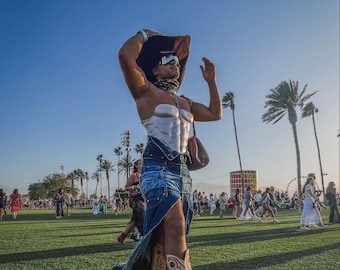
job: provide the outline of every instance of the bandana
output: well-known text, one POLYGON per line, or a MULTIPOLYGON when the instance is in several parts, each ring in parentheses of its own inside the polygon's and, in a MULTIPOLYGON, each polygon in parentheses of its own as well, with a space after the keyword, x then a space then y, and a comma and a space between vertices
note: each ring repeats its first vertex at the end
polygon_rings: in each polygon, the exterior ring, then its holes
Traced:
POLYGON ((154 83, 157 87, 172 94, 175 94, 179 88, 180 84, 177 79, 164 79, 159 81, 158 81, 154 83))

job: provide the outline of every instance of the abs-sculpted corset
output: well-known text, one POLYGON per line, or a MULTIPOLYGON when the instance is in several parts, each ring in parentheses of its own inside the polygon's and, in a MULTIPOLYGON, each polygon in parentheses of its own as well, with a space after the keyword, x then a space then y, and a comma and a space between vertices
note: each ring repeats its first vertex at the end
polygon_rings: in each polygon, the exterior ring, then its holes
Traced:
POLYGON ((168 104, 159 104, 155 109, 153 115, 149 118, 142 121, 142 123, 146 130, 148 135, 156 138, 164 142, 174 150, 181 154, 186 153, 187 143, 189 135, 190 126, 193 120, 193 115, 189 112, 181 109, 181 117, 179 117, 179 112, 176 106, 168 104))

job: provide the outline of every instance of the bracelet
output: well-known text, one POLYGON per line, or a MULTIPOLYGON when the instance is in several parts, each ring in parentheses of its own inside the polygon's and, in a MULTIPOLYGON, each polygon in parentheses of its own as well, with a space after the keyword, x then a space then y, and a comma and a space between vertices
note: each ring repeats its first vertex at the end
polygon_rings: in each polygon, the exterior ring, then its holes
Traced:
POLYGON ((148 36, 148 31, 145 29, 142 29, 136 33, 141 33, 142 34, 144 39, 144 44, 147 40, 148 42, 149 34, 148 36))

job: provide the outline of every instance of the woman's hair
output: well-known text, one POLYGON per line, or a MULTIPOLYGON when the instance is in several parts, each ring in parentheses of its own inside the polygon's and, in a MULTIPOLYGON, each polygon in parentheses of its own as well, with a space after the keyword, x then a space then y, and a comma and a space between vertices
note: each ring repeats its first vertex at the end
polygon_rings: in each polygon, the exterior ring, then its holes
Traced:
POLYGON ((135 161, 133 165, 133 173, 139 172, 138 171, 138 167, 137 169, 138 162, 142 159, 139 159, 135 161))
POLYGON ((14 198, 15 200, 19 195, 17 187, 15 190, 14 188, 12 195, 11 193, 10 198, 14 198))
POLYGON ((332 181, 330 182, 329 183, 326 189, 326 194, 328 192, 332 192, 335 185, 336 184, 332 181))
POLYGON ((303 194, 305 191, 305 189, 306 185, 310 184, 311 181, 315 179, 312 177, 308 177, 304 185, 302 192, 303 194))

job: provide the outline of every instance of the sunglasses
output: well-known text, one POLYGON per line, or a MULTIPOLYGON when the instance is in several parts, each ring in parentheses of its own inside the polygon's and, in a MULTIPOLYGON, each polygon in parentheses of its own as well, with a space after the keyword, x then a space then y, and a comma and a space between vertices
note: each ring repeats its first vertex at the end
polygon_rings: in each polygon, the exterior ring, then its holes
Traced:
POLYGON ((179 60, 177 56, 175 55, 166 55, 162 57, 161 58, 159 62, 160 65, 166 65, 173 61, 174 60, 178 65, 179 67, 180 65, 179 60))

